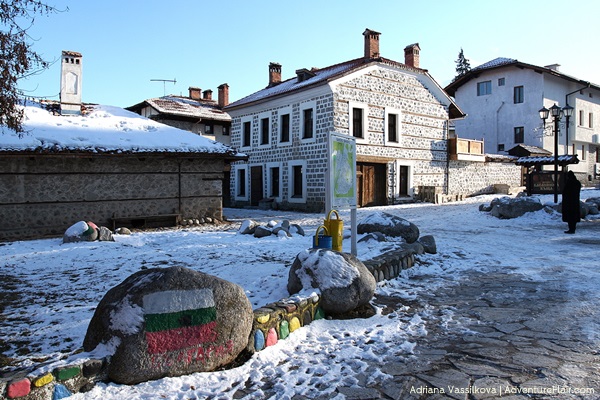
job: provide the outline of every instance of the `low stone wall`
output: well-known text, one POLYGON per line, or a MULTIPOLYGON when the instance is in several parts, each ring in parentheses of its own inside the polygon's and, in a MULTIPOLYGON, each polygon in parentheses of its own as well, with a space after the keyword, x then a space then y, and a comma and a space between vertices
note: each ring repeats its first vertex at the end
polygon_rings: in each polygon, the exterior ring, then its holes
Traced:
MULTIPOLYGON (((107 359, 93 359, 80 363, 59 367, 35 376, 22 372, 0 379, 0 398, 27 400, 59 400, 67 397, 75 393, 88 391, 99 381, 107 380, 107 359)), ((290 333, 317 320, 326 318, 319 304, 321 299, 318 294, 314 294, 307 298, 296 296, 266 305, 255 310, 252 330, 247 348, 251 351, 260 351, 288 337, 290 333)), ((414 251, 402 249, 390 251, 364 263, 375 278, 377 282, 395 278, 405 269, 412 267, 415 262, 414 251)), ((43 367, 36 369, 42 371, 43 367)))
POLYGON ((495 193, 495 184, 504 184, 510 187, 517 187, 521 185, 521 166, 514 165, 514 162, 503 159, 497 160, 493 159, 489 159, 485 162, 457 161, 453 160, 449 162, 448 195, 461 195, 465 197, 478 195, 495 193))

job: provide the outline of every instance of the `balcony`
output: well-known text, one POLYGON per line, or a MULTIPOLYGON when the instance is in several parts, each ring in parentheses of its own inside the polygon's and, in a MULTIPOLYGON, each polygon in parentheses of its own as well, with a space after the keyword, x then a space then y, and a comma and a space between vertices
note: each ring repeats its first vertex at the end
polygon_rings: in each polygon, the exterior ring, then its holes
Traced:
POLYGON ((484 142, 482 141, 458 138, 456 137, 448 138, 448 151, 450 160, 469 161, 485 162, 484 147, 484 142))

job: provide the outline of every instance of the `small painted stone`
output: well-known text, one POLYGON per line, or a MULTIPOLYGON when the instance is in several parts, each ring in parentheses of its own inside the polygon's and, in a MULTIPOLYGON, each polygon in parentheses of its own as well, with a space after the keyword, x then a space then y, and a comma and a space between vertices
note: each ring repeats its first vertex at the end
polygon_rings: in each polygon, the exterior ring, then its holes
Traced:
POLYGON ((263 332, 259 329, 257 329, 254 334, 254 347, 256 351, 259 351, 265 348, 265 338, 263 332))
POLYGON ((276 332, 275 328, 270 328, 267 335, 266 343, 266 347, 272 346, 273 345, 277 343, 278 339, 277 334, 277 330, 276 332))

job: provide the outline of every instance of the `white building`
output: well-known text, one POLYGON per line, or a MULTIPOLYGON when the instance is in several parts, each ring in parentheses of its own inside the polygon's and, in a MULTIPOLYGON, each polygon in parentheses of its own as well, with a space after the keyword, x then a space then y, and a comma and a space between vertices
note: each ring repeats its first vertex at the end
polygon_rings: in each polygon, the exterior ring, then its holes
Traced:
POLYGON ((364 33, 364 53, 362 57, 324 68, 298 69, 294 78, 281 81, 281 64, 271 63, 269 67, 269 82, 266 88, 230 104, 223 109, 232 116, 231 145, 250 157, 247 162, 236 162, 232 167, 232 198, 237 205, 257 205, 261 199, 270 198, 286 207, 318 211, 324 210, 328 155, 327 150, 329 134, 334 132, 355 136, 357 143, 357 201, 359 206, 390 204, 403 199, 410 199, 423 187, 448 187, 448 126, 450 118, 463 117, 462 113, 426 70, 419 67, 419 44, 406 46, 404 64, 379 55, 379 33, 368 29, 364 33))
POLYGON ((450 84, 445 89, 467 115, 465 119, 455 121, 456 135, 461 138, 483 140, 487 153, 505 154, 517 145, 536 146, 554 153, 553 117, 548 118, 544 129, 538 112, 544 105, 547 109, 556 104, 562 108, 567 104, 574 108, 574 112, 567 125, 567 118, 563 117, 559 126, 558 155, 577 154, 580 163, 569 165, 569 170, 573 170, 584 184, 596 184, 600 176, 600 126, 597 120, 600 116, 600 86, 560 73, 557 64, 541 67, 506 58, 498 58, 473 69, 450 84))

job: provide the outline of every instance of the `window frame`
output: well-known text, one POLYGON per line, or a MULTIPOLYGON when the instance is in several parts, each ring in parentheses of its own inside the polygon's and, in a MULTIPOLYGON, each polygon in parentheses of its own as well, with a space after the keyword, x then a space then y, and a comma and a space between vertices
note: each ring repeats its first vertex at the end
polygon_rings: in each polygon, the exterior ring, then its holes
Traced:
POLYGON ((513 103, 515 104, 519 104, 524 103, 524 86, 520 85, 521 86, 515 86, 513 89, 513 103))
POLYGON ((514 135, 514 143, 517 144, 523 144, 525 139, 525 130, 523 126, 519 126, 521 127, 514 127, 513 131, 514 135), (518 135, 520 136, 521 140, 522 141, 518 141, 518 135))
POLYGON ((384 144, 387 146, 401 146, 401 118, 402 114, 400 109, 394 108, 387 108, 386 106, 384 113, 384 144), (390 115, 395 115, 396 119, 396 125, 395 129, 396 141, 390 140, 390 127, 389 125, 390 115))
POLYGON ((248 163, 243 165, 235 165, 235 191, 234 196, 235 200, 240 201, 249 201, 249 177, 248 170, 249 172, 248 163), (243 183, 244 193, 239 193, 243 183), (244 173, 243 179, 240 179, 240 173, 244 173))
POLYGON ((270 138, 271 132, 271 119, 270 113, 261 113, 258 117, 259 122, 258 127, 259 132, 258 135, 259 143, 259 147, 269 147, 271 142, 270 138), (265 120, 266 122, 266 137, 264 131, 265 127, 265 120), (266 142, 264 141, 266 138, 266 142))
POLYGON ((314 142, 316 141, 316 101, 311 101, 300 104, 300 138, 303 143, 314 142), (312 132, 310 137, 305 137, 305 129, 307 125, 305 120, 306 116, 305 112, 310 109, 311 110, 312 118, 311 128, 312 132))
POLYGON ((503 76, 502 78, 498 78, 498 86, 505 86, 505 79, 503 76))
POLYGON ((368 143, 368 115, 369 117, 368 108, 368 104, 356 102, 348 102, 348 120, 349 124, 348 131, 349 136, 354 137, 357 143, 368 143), (361 137, 354 136, 354 109, 362 109, 362 115, 361 128, 363 136, 361 137))
POLYGON ((306 169, 306 160, 291 160, 288 164, 288 201, 291 203, 306 203, 307 184, 306 169), (295 187, 295 167, 302 167, 302 194, 298 196, 294 193, 295 187))
POLYGON ((489 81, 485 81, 477 82, 477 97, 482 96, 491 95, 492 93, 492 89, 491 80, 487 80, 489 81), (481 90, 483 89, 481 88, 485 89, 487 90, 481 90))
POLYGON ((287 107, 279 110, 277 118, 278 118, 278 126, 277 130, 278 140, 278 146, 291 146, 293 141, 292 138, 292 112, 291 107, 287 107), (282 119, 284 115, 288 115, 288 141, 282 141, 283 129, 283 123, 282 119))
POLYGON ((240 149, 248 149, 252 148, 252 136, 253 123, 252 118, 253 117, 249 116, 241 119, 241 127, 240 131, 241 131, 240 149), (249 126, 248 137, 248 143, 246 143, 246 129, 245 131, 246 126, 249 126))
POLYGON ((282 197, 282 189, 283 175, 283 171, 281 163, 277 162, 266 163, 267 179, 267 197, 275 199, 275 201, 280 202, 282 197), (278 169, 277 173, 278 183, 278 193, 274 195, 273 190, 273 169, 278 169))

